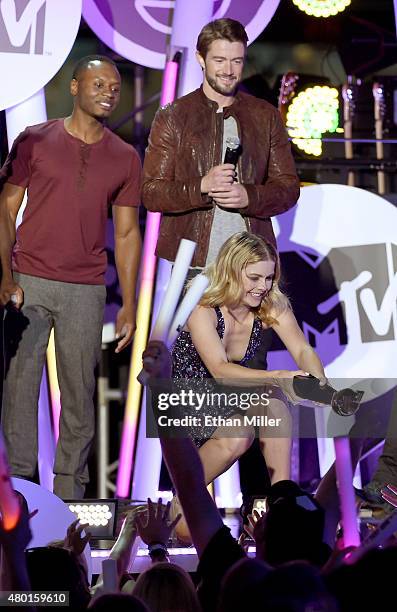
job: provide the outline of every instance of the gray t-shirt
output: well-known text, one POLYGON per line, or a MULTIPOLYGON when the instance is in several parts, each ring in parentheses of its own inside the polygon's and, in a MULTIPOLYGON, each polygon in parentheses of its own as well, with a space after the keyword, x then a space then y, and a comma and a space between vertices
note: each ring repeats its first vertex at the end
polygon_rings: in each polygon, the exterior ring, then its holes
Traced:
MULTIPOLYGON (((237 210, 224 209, 218 206, 215 206, 213 221, 210 237, 209 246, 206 262, 206 266, 214 261, 218 253, 220 248, 227 239, 235 233, 247 230, 246 224, 243 218, 237 210)), ((224 120, 223 146, 222 159, 223 161, 226 150, 226 140, 230 137, 238 137, 238 133, 237 124, 234 118, 231 116, 224 120)))

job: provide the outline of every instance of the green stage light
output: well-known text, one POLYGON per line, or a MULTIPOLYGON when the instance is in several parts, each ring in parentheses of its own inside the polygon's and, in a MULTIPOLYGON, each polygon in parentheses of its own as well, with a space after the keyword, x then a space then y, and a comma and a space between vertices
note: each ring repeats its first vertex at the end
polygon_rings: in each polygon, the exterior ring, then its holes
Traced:
POLYGON ((295 145, 301 150, 308 154, 319 157, 322 153, 322 135, 327 132, 334 132, 338 131, 339 113, 339 108, 338 89, 327 86, 315 86, 307 88, 296 95, 288 107, 286 120, 288 133, 295 145))
POLYGON ((320 18, 325 18, 333 16, 343 11, 351 4, 351 0, 292 0, 297 7, 308 15, 320 18))

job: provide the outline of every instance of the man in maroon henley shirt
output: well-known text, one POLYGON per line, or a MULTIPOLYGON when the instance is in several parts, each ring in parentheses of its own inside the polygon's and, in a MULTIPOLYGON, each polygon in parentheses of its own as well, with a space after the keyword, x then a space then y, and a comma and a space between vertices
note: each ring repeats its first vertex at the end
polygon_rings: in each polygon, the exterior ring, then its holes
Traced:
POLYGON ((50 331, 54 329, 57 365, 62 407, 59 438, 54 467, 54 492, 62 498, 82 499, 88 478, 87 457, 94 434, 94 408, 92 398, 95 386, 94 369, 100 355, 103 315, 106 296, 104 277, 106 266, 105 236, 108 207, 112 206, 115 235, 115 256, 123 300, 116 322, 117 353, 130 343, 135 329, 135 289, 141 244, 138 220, 140 197, 141 165, 136 151, 104 126, 104 121, 117 106, 120 94, 120 76, 113 61, 103 56, 89 56, 79 61, 75 68, 71 85, 74 106, 72 116, 29 127, 18 136, 1 171, 0 218, 0 252, 2 268, 0 303, 7 307, 4 328, 6 367, 3 393, 2 422, 12 474, 29 479, 34 477, 37 464, 37 411, 40 383, 50 331), (26 191, 28 198, 22 221, 16 232, 14 225, 26 191))

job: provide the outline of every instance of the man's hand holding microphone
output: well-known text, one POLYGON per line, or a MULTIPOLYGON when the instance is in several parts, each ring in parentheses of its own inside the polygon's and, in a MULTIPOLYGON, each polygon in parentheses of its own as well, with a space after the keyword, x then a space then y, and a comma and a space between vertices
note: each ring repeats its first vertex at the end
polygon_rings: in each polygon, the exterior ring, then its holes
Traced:
POLYGON ((201 185, 201 192, 209 195, 217 205, 227 209, 233 209, 244 208, 248 206, 248 196, 246 190, 240 183, 236 182, 236 166, 241 150, 239 138, 228 138, 227 141, 224 163, 214 167, 202 178, 201 185))
POLYGON ((21 287, 12 279, 7 279, 3 277, 2 281, 0 285, 0 305, 5 306, 10 305, 19 310, 23 303, 23 291, 21 287))

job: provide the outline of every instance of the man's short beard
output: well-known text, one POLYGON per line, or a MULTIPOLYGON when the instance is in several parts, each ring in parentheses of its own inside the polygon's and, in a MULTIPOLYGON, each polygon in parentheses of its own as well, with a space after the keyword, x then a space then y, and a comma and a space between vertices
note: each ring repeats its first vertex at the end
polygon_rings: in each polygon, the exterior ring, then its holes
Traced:
POLYGON ((222 89, 218 84, 215 79, 213 79, 207 75, 206 74, 206 79, 208 83, 214 91, 221 95, 228 96, 233 96, 236 90, 238 83, 238 82, 235 83, 232 89, 222 89))

